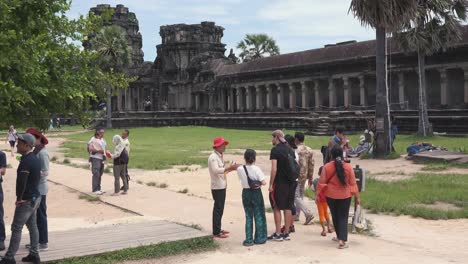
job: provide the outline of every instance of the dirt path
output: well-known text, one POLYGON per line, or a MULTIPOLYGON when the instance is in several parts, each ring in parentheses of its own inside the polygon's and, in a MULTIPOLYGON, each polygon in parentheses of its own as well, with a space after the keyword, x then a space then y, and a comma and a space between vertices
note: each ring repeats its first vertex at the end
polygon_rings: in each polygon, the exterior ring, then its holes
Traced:
MULTIPOLYGON (((319 235, 321 228, 317 224, 308 226, 296 225, 296 233, 292 235, 292 240, 288 242, 269 242, 265 245, 246 248, 240 245, 244 238, 244 214, 241 202, 240 187, 236 175, 232 173, 228 177, 228 188, 223 227, 232 232, 230 238, 219 241, 221 246, 217 251, 193 255, 184 255, 156 260, 138 261, 132 263, 246 263, 250 262, 263 263, 399 263, 425 262, 424 264, 435 263, 464 263, 468 257, 466 246, 468 242, 468 220, 430 221, 405 217, 397 217, 381 215, 368 215, 376 227, 377 238, 350 234, 350 249, 337 251, 335 242, 330 241, 330 236, 324 238, 319 235)), ((113 176, 104 175, 102 186, 108 192, 101 197, 102 200, 140 213, 149 218, 162 218, 177 222, 200 225, 207 232, 211 232, 211 218, 212 204, 207 169, 193 166, 188 170, 183 167, 171 169, 172 170, 154 171, 130 170, 132 181, 128 196, 110 196, 113 186, 113 176), (135 181, 166 183, 170 186, 164 189, 138 184, 135 181), (176 193, 185 188, 189 190, 188 194, 176 193)), ((85 192, 90 192, 91 176, 88 170, 53 163, 50 170, 61 173, 52 173, 50 179, 85 192)), ((418 171, 421 167, 403 160, 384 161, 360 160, 359 164, 373 173, 396 174, 401 170, 406 174, 418 171)), ((268 174, 269 170, 268 156, 259 156, 257 164, 268 174)), ((267 216, 269 233, 273 230, 273 218, 271 212, 267 216)), ((225 159, 241 162, 241 155, 226 155, 225 159)), ((50 150, 54 156, 58 140, 51 143, 50 150)), ((313 212, 317 212, 313 203, 309 202, 313 212)), ((267 190, 263 190, 265 196, 267 190)))

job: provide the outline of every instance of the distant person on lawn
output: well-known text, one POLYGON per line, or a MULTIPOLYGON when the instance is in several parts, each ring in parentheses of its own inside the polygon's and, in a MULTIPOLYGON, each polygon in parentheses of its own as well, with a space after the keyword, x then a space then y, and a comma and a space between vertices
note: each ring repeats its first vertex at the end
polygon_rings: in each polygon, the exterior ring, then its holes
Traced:
MULTIPOLYGON (((47 178, 49 174, 49 153, 45 147, 48 143, 47 138, 41 133, 37 130, 33 128, 30 128, 25 131, 31 134, 36 138, 35 147, 33 153, 36 155, 40 162, 41 166, 40 179, 38 189, 41 196, 41 201, 39 206, 37 210, 37 225, 39 233, 39 250, 42 251, 48 250, 48 232, 47 209, 46 198, 48 191, 48 187, 47 178)), ((31 245, 26 245, 27 247, 31 245)))
POLYGON ((245 165, 237 168, 237 172, 243 189, 242 192, 242 201, 245 213, 246 221, 245 226, 246 238, 243 243, 244 246, 252 246, 255 244, 264 244, 267 239, 267 225, 266 221, 264 201, 261 189, 261 186, 266 184, 265 175, 259 167, 254 165, 256 160, 256 152, 252 149, 247 149, 244 154, 245 165), (253 223, 255 220, 255 235, 253 238, 253 223))
MULTIPOLYGON (((121 136, 125 145, 125 149, 127 152, 128 156, 128 160, 129 162, 130 154, 130 146, 129 135, 130 133, 128 129, 124 129, 122 132, 121 136)), ((126 176, 124 180, 128 181, 127 182, 127 190, 129 189, 129 185, 130 177, 128 173, 128 162, 127 165, 125 168, 125 176, 126 176)), ((122 190, 123 192, 124 187, 123 185, 120 190, 122 190)))
POLYGON ((113 138, 113 142, 115 146, 114 153, 107 151, 106 156, 109 158, 113 159, 114 186, 114 195, 119 195, 120 187, 120 179, 122 179, 123 185, 123 190, 121 194, 127 194, 128 187, 128 183, 126 177, 126 169, 128 161, 128 154, 125 145, 121 136, 116 134, 113 138))
POLYGON ((9 128, 9 130, 7 133, 7 135, 5 143, 8 141, 10 145, 11 152, 11 156, 14 157, 14 150, 17 139, 17 132, 12 124, 9 128))
POLYGON ((105 145, 103 140, 104 129, 97 129, 95 133, 94 137, 92 137, 88 143, 88 149, 90 156, 91 167, 92 175, 92 191, 94 194, 101 195, 104 193, 101 189, 101 178, 103 174, 104 169, 105 145))
POLYGON ((38 189, 41 171, 41 165, 39 159, 33 154, 33 150, 36 140, 34 136, 28 133, 18 135, 17 151, 22 155, 17 171, 16 188, 16 205, 11 228, 11 235, 9 247, 4 257, 1 259, 0 264, 16 264, 15 257, 20 245, 22 229, 25 223, 30 233, 30 244, 29 253, 26 257, 22 258, 23 262, 41 263, 38 251, 39 236, 36 217, 36 212, 41 202, 41 196, 38 189))
POLYGON ((240 165, 233 163, 229 167, 225 168, 225 164, 223 158, 223 154, 229 142, 222 137, 215 137, 213 144, 213 153, 209 156, 208 161, 208 167, 210 175, 211 181, 211 191, 214 203, 212 218, 213 232, 213 236, 217 238, 225 238, 229 236, 229 232, 221 229, 221 225, 225 202, 226 196, 226 189, 227 185, 226 180, 226 175, 230 172, 236 170, 240 165))
POLYGON ((343 161, 343 149, 339 146, 335 146, 331 149, 331 153, 332 160, 323 166, 315 199, 316 201, 320 201, 320 195, 323 190, 325 193, 326 199, 332 215, 332 219, 337 237, 332 240, 339 242, 339 249, 347 248, 348 228, 348 222, 349 210, 351 202, 351 198, 354 194, 356 200, 356 204, 360 204, 360 198, 356 182, 354 171, 351 165, 343 161))

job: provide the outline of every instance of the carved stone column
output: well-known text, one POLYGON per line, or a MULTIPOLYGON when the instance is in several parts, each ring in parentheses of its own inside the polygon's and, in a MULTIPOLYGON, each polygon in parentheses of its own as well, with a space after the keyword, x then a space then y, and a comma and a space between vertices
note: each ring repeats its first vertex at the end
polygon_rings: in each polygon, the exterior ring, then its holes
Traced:
POLYGON ((344 107, 348 109, 351 104, 352 95, 351 94, 351 88, 349 84, 349 80, 348 77, 343 77, 343 82, 344 100, 344 107))
POLYGON ((242 100, 241 87, 238 87, 234 90, 236 91, 237 101, 237 110, 238 112, 242 111, 242 102, 241 102, 242 100))
POLYGON ((362 106, 366 106, 366 102, 365 85, 365 80, 364 76, 359 76, 359 80, 360 94, 360 105, 362 106))
POLYGON ((118 89, 117 96, 117 111, 120 112, 122 111, 122 89, 118 89))
POLYGON ((251 111, 252 109, 252 94, 250 90, 249 86, 247 86, 245 87, 246 95, 246 105, 245 103, 246 109, 247 111, 251 111))
POLYGON ((398 80, 399 98, 399 102, 401 110, 406 108, 405 100, 404 81, 404 74, 405 73, 401 72, 399 73, 398 74, 398 80))
POLYGON ((270 83, 266 85, 267 91, 267 100, 266 104, 267 110, 272 111, 274 107, 273 106, 273 89, 270 83))
POLYGON ((440 74, 440 78, 441 94, 441 105, 444 106, 448 105, 448 89, 447 84, 448 86, 447 79, 447 74, 446 69, 441 69, 439 70, 440 74))
POLYGON ((468 68, 464 68, 463 71, 464 69, 464 104, 467 105, 468 103, 468 68))
POLYGON ((335 107, 336 105, 336 89, 333 83, 333 79, 330 78, 329 81, 328 92, 329 90, 329 107, 335 107))
POLYGON ((277 92, 278 99, 277 97, 278 101, 278 105, 277 105, 280 110, 283 110, 284 108, 284 92, 282 88, 280 83, 275 84, 277 85, 278 93, 277 92))
POLYGON ((198 112, 200 111, 200 94, 196 93, 198 94, 195 94, 195 111, 198 112))
POLYGON ((208 95, 208 100, 209 104, 208 105, 208 109, 210 112, 214 111, 214 104, 215 98, 214 94, 210 93, 208 95))
POLYGON ((302 97, 301 95, 302 102, 301 107, 306 110, 308 110, 309 106, 309 99, 308 101, 309 93, 305 81, 302 81, 301 84, 301 91, 302 97))
POLYGON ((320 107, 321 103, 320 96, 319 84, 319 80, 314 80, 314 85, 315 101, 315 109, 318 110, 322 107, 320 107))
POLYGON ((289 83, 288 85, 289 91, 289 106, 290 110, 296 110, 296 90, 293 83, 289 83))
POLYGON ((262 97, 261 88, 258 84, 256 87, 255 85, 256 99, 256 109, 257 111, 261 111, 263 107, 262 104, 262 97))

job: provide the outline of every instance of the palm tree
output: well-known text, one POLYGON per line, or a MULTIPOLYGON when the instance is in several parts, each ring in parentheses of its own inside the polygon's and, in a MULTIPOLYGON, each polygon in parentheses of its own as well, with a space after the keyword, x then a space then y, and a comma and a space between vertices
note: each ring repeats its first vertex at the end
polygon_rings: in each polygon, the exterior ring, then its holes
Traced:
POLYGON ((260 58, 267 56, 280 55, 280 51, 274 39, 265 34, 246 34, 244 40, 240 41, 236 47, 242 51, 239 55, 243 62, 251 61, 260 58))
POLYGON ((390 112, 388 98, 387 71, 386 48, 386 31, 395 31, 401 28, 403 24, 411 19, 415 16, 417 8, 417 0, 351 0, 350 11, 361 21, 362 25, 374 27, 376 31, 376 77, 377 81, 376 90, 376 109, 375 113, 376 133, 376 146, 374 152, 374 157, 382 157, 388 155, 391 150, 390 127, 390 112))
MULTIPOLYGON (((99 56, 98 60, 101 70, 106 73, 121 72, 129 65, 131 52, 127 42, 127 36, 125 32, 121 27, 113 25, 104 27, 92 38, 90 42, 91 48, 97 52, 99 56)), ((106 116, 106 127, 112 128, 111 117, 112 112, 111 105, 112 86, 108 83, 106 86, 106 93, 107 97, 106 108, 107 111, 106 116)))
POLYGON ((427 107, 427 98, 425 82, 426 81, 425 68, 425 57, 446 48, 449 44, 461 39, 461 22, 466 20, 466 10, 468 3, 466 0, 418 0, 418 9, 417 16, 403 26, 403 31, 395 34, 396 38, 403 49, 410 51, 416 51, 418 56, 419 94, 419 112, 418 135, 423 136, 428 136, 432 135, 432 129, 429 121, 427 107))

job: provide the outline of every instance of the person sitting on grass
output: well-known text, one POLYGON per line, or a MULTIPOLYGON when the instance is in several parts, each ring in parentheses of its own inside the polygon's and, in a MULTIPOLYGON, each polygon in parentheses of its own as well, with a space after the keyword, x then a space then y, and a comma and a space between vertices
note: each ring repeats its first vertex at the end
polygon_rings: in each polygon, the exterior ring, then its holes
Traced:
MULTIPOLYGON (((318 197, 315 201, 318 210, 319 216, 320 221, 322 228, 321 236, 326 236, 327 233, 325 227, 325 220, 327 225, 328 233, 333 233, 333 229, 330 225, 330 217, 328 211, 328 206, 325 194, 323 190, 323 188, 318 197)), ((317 192, 318 190, 318 186, 319 178, 316 178, 313 182, 313 186, 315 191, 317 192)), ((321 166, 318 171, 318 175, 320 176, 323 166, 321 166)))
POLYGON ((242 194, 242 201, 245 213, 246 221, 245 225, 246 237, 243 243, 244 246, 252 246, 255 244, 264 244, 267 239, 267 225, 266 221, 264 201, 261 189, 261 185, 266 185, 265 175, 259 167, 254 165, 256 160, 256 152, 252 149, 247 149, 244 154, 246 165, 237 168, 237 172, 243 189, 242 194), (252 236, 253 230, 253 220, 255 220, 255 237, 252 236))

